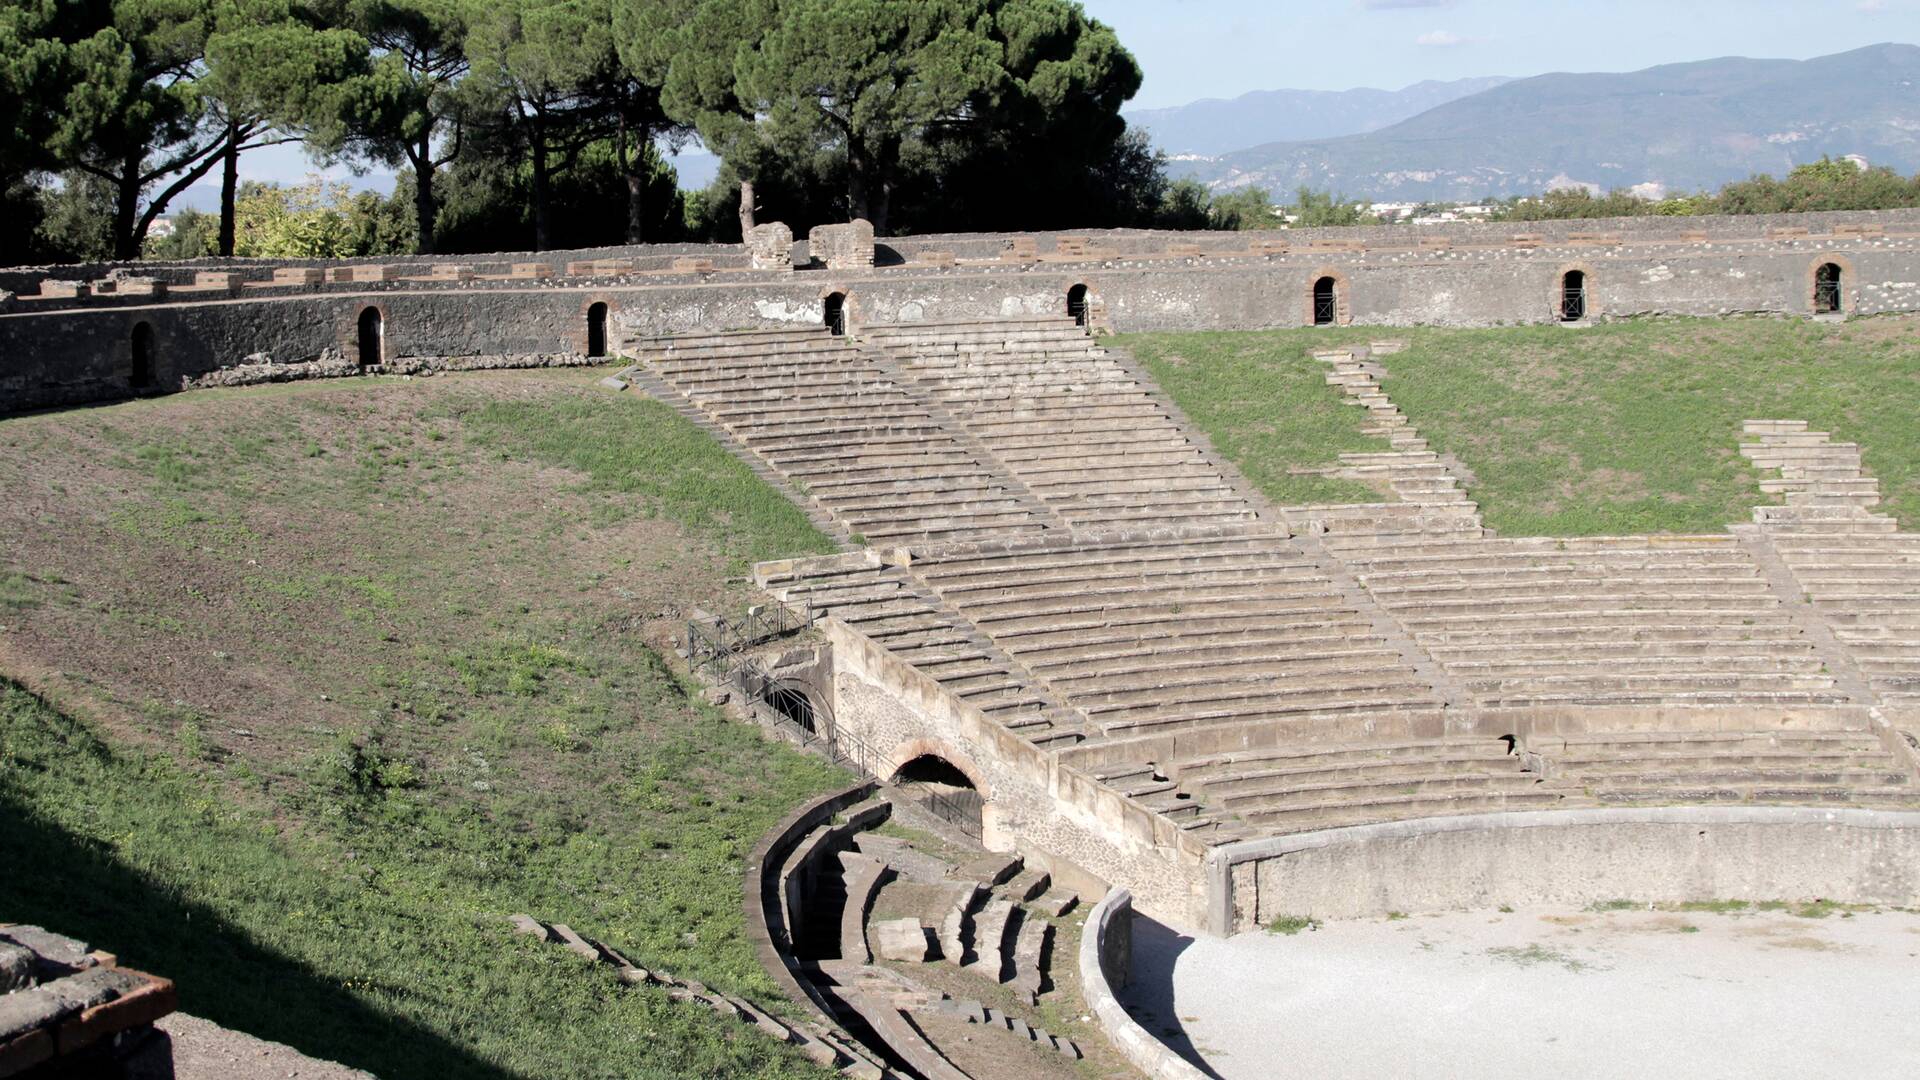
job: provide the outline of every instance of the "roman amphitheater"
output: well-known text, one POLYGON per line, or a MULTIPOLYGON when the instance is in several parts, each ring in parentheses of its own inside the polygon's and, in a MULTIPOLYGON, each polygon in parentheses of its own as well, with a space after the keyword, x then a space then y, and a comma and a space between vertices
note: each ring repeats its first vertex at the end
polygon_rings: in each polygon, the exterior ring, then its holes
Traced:
MULTIPOLYGON (((1513 954, 1543 964, 1419 969, 1414 939, 1500 958, 1486 926, 1548 910, 1587 930, 1579 949, 1699 904, 1820 905, 1902 919, 1920 900, 1920 542, 1887 515, 1859 448, 1794 416, 1753 416, 1726 434, 1768 497, 1749 517, 1708 534, 1501 536, 1484 524, 1469 472, 1433 447, 1382 386, 1407 326, 1567 325, 1665 315, 1843 320, 1920 311, 1920 212, 1762 217, 1243 233, 875 237, 862 223, 821 228, 799 244, 782 225, 760 225, 745 244, 509 255, 462 263, 165 265, 0 271, 0 406, 18 412, 214 385, 561 362, 613 364, 593 394, 648 396, 677 410, 802 509, 842 550, 756 564, 757 606, 688 621, 682 658, 739 715, 848 764, 863 782, 797 808, 754 852, 743 897, 764 967, 810 1017, 797 1022, 696 986, 676 992, 757 1025, 852 1075, 1049 1076, 994 1041, 1033 1043, 1061 1062, 1154 1076, 1676 1075, 1906 1074, 1912 981, 1878 942, 1783 954, 1777 979, 1754 940, 1728 934, 1717 1000, 1679 997, 1661 950, 1612 956, 1614 983, 1581 982, 1582 952, 1517 942, 1513 954), (1324 472, 1376 490, 1373 501, 1277 506, 1245 478, 1109 333, 1323 325, 1378 328, 1312 357, 1383 450, 1346 454, 1324 472), (1670 1039, 1526 1041, 1557 1015, 1528 996, 1608 1017, 1636 997, 1684 1012, 1619 1022, 1679 1028, 1670 1039), (1762 1037, 1800 1020, 1838 1032, 1852 1057, 1762 1037), (1086 1023, 1049 1033, 1029 1006, 1061 992, 1086 1023), (891 813, 948 838, 938 847, 875 830, 891 813), (1464 996, 1511 1020, 1477 1025, 1437 1004, 1464 996), (1396 995, 1398 970, 1430 996, 1396 995)), ((529 922, 526 931, 646 976, 616 952, 564 929, 529 922)))

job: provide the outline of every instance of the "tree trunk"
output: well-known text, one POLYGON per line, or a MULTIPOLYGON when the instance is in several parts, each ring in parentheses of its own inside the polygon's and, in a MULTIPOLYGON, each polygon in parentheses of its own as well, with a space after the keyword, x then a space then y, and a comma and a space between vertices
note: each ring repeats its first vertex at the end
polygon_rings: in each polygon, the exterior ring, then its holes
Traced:
POLYGON ((136 234, 138 222, 138 203, 141 190, 140 171, 141 161, 136 158, 122 163, 120 172, 116 179, 115 215, 113 229, 113 244, 116 258, 124 260, 138 259, 140 253, 139 238, 136 234))
POLYGON ((643 244, 645 216, 644 196, 647 177, 641 171, 647 161, 648 129, 643 125, 632 143, 633 153, 629 157, 629 134, 627 118, 623 112, 619 119, 618 140, 618 152, 627 188, 627 222, 625 239, 628 244, 643 244))
POLYGON ((748 234, 755 226, 755 199, 753 183, 749 180, 741 180, 740 185, 740 197, 738 213, 743 242, 748 234))
POLYGON ((232 257, 235 253, 236 233, 237 164, 240 140, 237 122, 229 120, 227 131, 227 144, 224 154, 220 207, 219 254, 224 257, 232 257))
POLYGON ((435 253, 434 232, 436 208, 433 190, 433 168, 430 145, 423 140, 420 153, 414 155, 416 218, 418 234, 416 252, 423 255, 435 253))
POLYGON ((544 124, 537 112, 531 125, 529 144, 532 161, 532 190, 534 218, 534 250, 539 251, 547 250, 550 245, 550 180, 544 124))

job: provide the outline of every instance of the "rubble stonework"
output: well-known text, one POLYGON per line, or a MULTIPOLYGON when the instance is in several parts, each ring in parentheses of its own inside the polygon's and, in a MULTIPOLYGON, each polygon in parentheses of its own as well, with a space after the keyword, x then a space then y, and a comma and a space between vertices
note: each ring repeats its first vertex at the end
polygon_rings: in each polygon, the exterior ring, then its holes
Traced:
POLYGON ((810 256, 832 270, 868 269, 875 265, 875 249, 874 232, 871 223, 862 218, 843 224, 817 226, 811 230, 808 239, 810 256))
POLYGON ((165 1068, 170 1076, 171 1053, 165 1038, 153 1036, 152 1023, 173 1012, 178 998, 171 981, 118 965, 114 955, 89 949, 85 943, 35 926, 0 923, 0 1056, 0 1078, 24 1074, 50 1077, 56 1075, 118 1076, 138 1068, 165 1068))
POLYGON ((794 240, 791 228, 781 222, 770 222, 755 226, 743 238, 752 268, 788 272, 793 270, 792 255, 794 240))

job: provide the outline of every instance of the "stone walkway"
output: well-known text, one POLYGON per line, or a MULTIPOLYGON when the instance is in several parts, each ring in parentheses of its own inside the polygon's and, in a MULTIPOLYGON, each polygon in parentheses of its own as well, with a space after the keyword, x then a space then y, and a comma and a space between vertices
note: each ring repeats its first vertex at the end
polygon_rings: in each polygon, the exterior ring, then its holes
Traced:
POLYGON ((1885 912, 1807 918, 1781 912, 1735 914, 1525 909, 1510 913, 1483 912, 1331 924, 1289 936, 1256 931, 1227 940, 1184 938, 1142 919, 1135 928, 1135 977, 1127 1003, 1146 1028, 1180 1049, 1190 1037, 1205 1065, 1226 1080, 1289 1076, 1318 1078, 1557 1078, 1680 1077, 1697 1080, 1835 1077, 1865 1080, 1915 1076, 1912 1017, 1920 1013, 1920 913, 1885 912))

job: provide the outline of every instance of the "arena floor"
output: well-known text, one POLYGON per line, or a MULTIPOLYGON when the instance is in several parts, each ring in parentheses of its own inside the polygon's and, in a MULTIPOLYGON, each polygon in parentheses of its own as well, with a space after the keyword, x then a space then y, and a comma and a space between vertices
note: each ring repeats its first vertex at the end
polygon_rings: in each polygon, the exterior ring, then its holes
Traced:
POLYGON ((1509 913, 1483 912, 1328 924, 1289 935, 1255 931, 1226 940, 1186 938, 1142 917, 1135 922, 1134 973, 1127 1004, 1144 1026, 1224 1080, 1279 1077, 1356 1078, 1684 1077, 1693 1080, 1829 1077, 1910 1078, 1920 1066, 1910 1020, 1920 1013, 1920 913, 1896 911, 1827 912, 1820 918, 1778 910, 1735 913, 1523 908, 1509 913))

